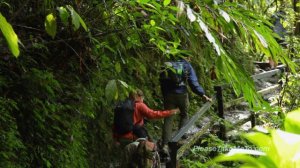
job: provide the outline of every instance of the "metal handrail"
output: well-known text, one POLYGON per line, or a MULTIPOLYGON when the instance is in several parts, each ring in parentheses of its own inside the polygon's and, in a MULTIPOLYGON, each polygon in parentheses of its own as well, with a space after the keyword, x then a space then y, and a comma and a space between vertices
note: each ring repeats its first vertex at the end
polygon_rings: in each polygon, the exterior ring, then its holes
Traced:
MULTIPOLYGON (((178 131, 175 135, 175 136, 172 137, 171 142, 178 142, 184 134, 185 133, 187 132, 192 125, 194 125, 195 122, 207 111, 208 111, 211 106, 213 102, 206 102, 198 111, 196 114, 194 114, 192 118, 182 127, 178 131)), ((215 99, 215 98, 216 97, 212 98, 215 99)))
POLYGON ((206 102, 199 110, 196 114, 194 114, 192 118, 173 136, 171 140, 168 144, 170 149, 170 154, 171 160, 167 165, 166 164, 167 168, 175 168, 177 163, 177 152, 179 148, 178 143, 178 142, 181 138, 189 129, 204 113, 208 111, 211 106, 216 98, 214 95, 212 102, 206 102))

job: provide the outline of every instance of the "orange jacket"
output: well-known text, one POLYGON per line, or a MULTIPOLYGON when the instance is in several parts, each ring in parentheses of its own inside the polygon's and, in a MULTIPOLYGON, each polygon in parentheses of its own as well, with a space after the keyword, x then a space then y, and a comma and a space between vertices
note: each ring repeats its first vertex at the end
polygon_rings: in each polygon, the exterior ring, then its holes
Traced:
MULTIPOLYGON (((135 101, 134 114, 134 125, 139 124, 137 125, 143 126, 144 124, 144 118, 153 119, 157 119, 167 117, 171 115, 172 115, 171 110, 153 110, 149 108, 146 104, 140 101, 135 101)), ((121 135, 114 133, 113 137, 116 139, 124 138, 125 139, 130 139, 134 140, 137 138, 132 134, 134 133, 131 132, 121 135)))
POLYGON ((153 119, 157 119, 167 117, 171 115, 172 115, 170 110, 153 110, 149 108, 146 104, 140 101, 136 101, 135 103, 134 112, 134 125, 139 124, 137 125, 143 126, 144 124, 144 118, 153 119))

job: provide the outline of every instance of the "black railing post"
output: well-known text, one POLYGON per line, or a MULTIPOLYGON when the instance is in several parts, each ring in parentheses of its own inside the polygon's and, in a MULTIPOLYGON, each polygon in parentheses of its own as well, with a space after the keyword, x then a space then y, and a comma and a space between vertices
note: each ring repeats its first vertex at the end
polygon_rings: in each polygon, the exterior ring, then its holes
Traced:
POLYGON ((178 147, 178 143, 176 142, 169 142, 168 144, 170 151, 170 160, 171 158, 170 163, 169 161, 166 165, 166 168, 176 168, 177 166, 177 152, 179 148, 178 147))
POLYGON ((216 92, 217 106, 219 119, 220 118, 223 120, 220 123, 220 132, 218 134, 219 138, 223 140, 227 139, 226 138, 226 131, 224 123, 224 109, 223 102, 222 87, 220 86, 215 86, 214 89, 216 92))
POLYGON ((254 128, 256 124, 256 113, 253 111, 251 111, 251 117, 250 115, 251 121, 251 127, 254 128))

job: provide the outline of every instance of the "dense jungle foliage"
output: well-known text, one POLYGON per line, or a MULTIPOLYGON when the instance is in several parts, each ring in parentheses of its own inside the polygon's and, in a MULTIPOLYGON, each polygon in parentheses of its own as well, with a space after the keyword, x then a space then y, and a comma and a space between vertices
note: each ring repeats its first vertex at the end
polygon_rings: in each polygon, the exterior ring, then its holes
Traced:
MULTIPOLYGON (((213 0, 174 1, 168 0, 139 0, 135 1, 125 0, 91 0, 87 1, 45 0, 41 1, 25 0, 21 3, 17 0, 0 0, 0 130, 0 167, 110 167, 117 157, 114 148, 111 132, 113 113, 112 109, 116 101, 125 98, 131 88, 139 88, 144 91, 147 105, 154 108, 162 108, 162 96, 160 92, 158 76, 161 64, 171 56, 190 56, 200 82, 210 96, 214 95, 213 86, 217 84, 230 83, 236 96, 244 96, 251 106, 262 110, 266 105, 256 91, 250 76, 253 72, 253 61, 265 61, 270 58, 289 67, 290 73, 285 79, 285 87, 282 91, 281 104, 290 111, 299 107, 299 76, 294 74, 299 70, 293 60, 298 58, 300 28, 299 19, 299 0, 288 1, 278 0, 247 0, 213 0), (274 32, 274 25, 277 21, 281 22, 285 30, 283 35, 274 32), (284 10, 284 14, 277 13, 284 10)), ((190 93, 192 109, 201 104, 200 98, 190 93)), ((161 126, 161 121, 154 121, 151 126, 161 126)))

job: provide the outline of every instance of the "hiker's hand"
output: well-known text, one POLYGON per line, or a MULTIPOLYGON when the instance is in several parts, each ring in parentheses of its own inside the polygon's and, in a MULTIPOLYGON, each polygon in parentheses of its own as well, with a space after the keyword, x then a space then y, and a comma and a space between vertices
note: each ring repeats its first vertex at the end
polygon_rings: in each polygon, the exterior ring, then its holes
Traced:
POLYGON ((178 114, 180 110, 178 109, 180 108, 175 108, 177 109, 173 109, 172 108, 171 113, 176 115, 177 114, 178 114))
POLYGON ((208 102, 212 102, 212 98, 209 97, 205 95, 203 95, 204 100, 208 102))

